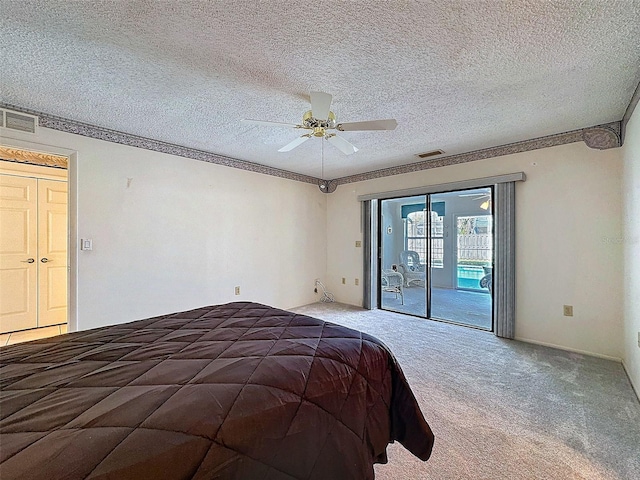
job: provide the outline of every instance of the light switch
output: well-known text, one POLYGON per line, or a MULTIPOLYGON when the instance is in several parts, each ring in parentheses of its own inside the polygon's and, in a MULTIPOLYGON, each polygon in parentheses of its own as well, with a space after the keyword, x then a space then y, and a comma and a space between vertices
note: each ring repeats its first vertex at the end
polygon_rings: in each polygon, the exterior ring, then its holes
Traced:
POLYGON ((92 249, 92 239, 81 239, 81 250, 86 251, 91 251, 92 249))

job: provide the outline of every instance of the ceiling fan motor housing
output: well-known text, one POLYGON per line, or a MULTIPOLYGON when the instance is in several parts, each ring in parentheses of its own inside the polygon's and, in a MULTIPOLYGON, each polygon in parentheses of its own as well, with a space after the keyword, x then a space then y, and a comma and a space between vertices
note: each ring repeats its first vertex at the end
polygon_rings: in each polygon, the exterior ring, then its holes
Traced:
POLYGON ((303 115, 303 119, 302 124, 304 127, 316 129, 316 128, 329 129, 334 129, 336 125, 336 118, 334 113, 330 111, 327 120, 317 119, 313 116, 311 109, 303 115))

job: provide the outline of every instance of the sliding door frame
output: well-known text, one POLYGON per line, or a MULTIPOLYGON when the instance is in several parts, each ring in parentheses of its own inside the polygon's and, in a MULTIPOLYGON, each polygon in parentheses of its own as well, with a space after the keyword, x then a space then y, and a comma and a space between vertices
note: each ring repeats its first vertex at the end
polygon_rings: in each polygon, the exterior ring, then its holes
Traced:
MULTIPOLYGON (((494 269, 493 282, 493 331, 498 337, 513 338, 515 331, 515 182, 526 181, 524 171, 509 174, 407 189, 362 195, 357 200, 363 202, 363 216, 369 211, 370 219, 376 218, 375 223, 379 222, 379 212, 372 214, 372 205, 380 209, 379 200, 425 195, 431 209, 429 194, 441 193, 492 186, 492 194, 494 201, 492 208, 494 237, 493 254, 494 269)), ((373 283, 377 283, 380 276, 381 236, 381 228, 364 229, 365 243, 369 248, 365 255, 365 272, 367 272, 367 257, 371 259, 376 256, 375 265, 369 260, 369 282, 363 282, 365 286, 363 306, 369 309, 377 308, 381 305, 380 288, 373 289, 373 283), (376 302, 372 302, 374 291, 376 296, 376 302)), ((427 307, 427 319, 431 316, 430 307, 431 277, 430 273, 426 275, 427 307)), ((431 258, 431 242, 427 240, 428 259, 431 258)), ((430 217, 427 222, 430 239, 431 222, 430 217)), ((368 226, 373 227, 373 219, 368 226)))
POLYGON ((433 241, 432 228, 432 221, 430 212, 432 211, 432 203, 431 194, 425 194, 425 202, 426 210, 429 214, 425 215, 427 219, 425 229, 426 258, 425 277, 425 286, 426 318, 431 320, 432 314, 431 312, 432 308, 432 245, 433 241))

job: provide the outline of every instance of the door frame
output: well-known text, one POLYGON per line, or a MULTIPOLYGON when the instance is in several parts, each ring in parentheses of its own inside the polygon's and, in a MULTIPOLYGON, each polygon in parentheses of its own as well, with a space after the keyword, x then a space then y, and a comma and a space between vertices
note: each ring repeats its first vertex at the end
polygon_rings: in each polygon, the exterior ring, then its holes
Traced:
POLYGON ((9 137, 4 135, 5 130, 1 128, 1 144, 8 147, 48 154, 66 156, 68 160, 67 169, 68 195, 68 203, 67 218, 68 222, 67 243, 67 331, 72 332, 78 330, 78 307, 77 303, 78 297, 78 262, 79 246, 77 213, 78 209, 78 151, 64 147, 40 143, 30 140, 9 137))
MULTIPOLYGON (((375 212, 380 200, 398 197, 411 196, 457 190, 461 190, 490 185, 494 185, 494 232, 493 313, 494 335, 503 338, 515 338, 516 266, 515 250, 516 234, 515 230, 516 212, 516 183, 526 181, 526 175, 522 171, 486 177, 422 186, 391 191, 381 191, 359 195, 355 198, 364 205, 361 211, 365 216, 375 212)), ((368 309, 376 309, 373 299, 375 295, 375 267, 375 261, 378 254, 376 230, 372 228, 376 217, 372 216, 371 220, 363 219, 363 223, 368 227, 364 231, 364 267, 365 277, 371 278, 370 282, 365 281, 366 287, 363 292, 363 306, 368 309)))
MULTIPOLYGON (((436 190, 421 194, 393 196, 376 199, 377 207, 376 230, 372 232, 376 239, 376 253, 377 267, 370 269, 371 282, 377 284, 375 308, 431 320, 454 324, 476 329, 493 332, 495 328, 495 320, 494 297, 493 292, 488 293, 491 297, 491 325, 489 329, 474 325, 449 319, 432 316, 432 300, 433 290, 431 265, 432 243, 432 220, 430 215, 425 215, 424 236, 427 260, 425 274, 425 315, 400 311, 382 307, 382 281, 384 237, 386 226, 392 220, 386 220, 383 225, 383 217, 384 209, 382 203, 386 201, 400 200, 418 197, 424 197, 424 202, 427 213, 432 210, 433 197, 441 194, 463 192, 468 190, 489 189, 491 202, 490 210, 480 215, 494 218, 494 184, 480 184, 472 187, 436 190)), ((450 257, 453 290, 476 291, 458 287, 458 261, 457 232, 458 218, 466 216, 480 216, 472 212, 463 210, 452 214, 450 257)), ((496 254, 496 243, 492 240, 491 265, 494 265, 496 254)), ((403 224, 403 243, 406 248, 406 224, 403 224)), ((495 223, 492 219, 491 226, 492 239, 495 235, 495 223)), ((443 247, 446 251, 446 243, 443 247)))

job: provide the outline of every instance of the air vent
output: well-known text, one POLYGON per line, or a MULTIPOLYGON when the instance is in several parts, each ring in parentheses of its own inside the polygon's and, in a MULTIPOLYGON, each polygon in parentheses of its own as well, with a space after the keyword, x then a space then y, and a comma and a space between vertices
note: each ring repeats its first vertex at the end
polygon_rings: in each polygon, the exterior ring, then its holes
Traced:
POLYGON ((435 151, 425 152, 427 153, 418 154, 416 155, 420 158, 429 158, 435 156, 440 155, 444 153, 444 151, 440 150, 433 150, 435 151))
POLYGON ((38 126, 38 117, 3 109, 0 109, 1 114, 0 125, 1 126, 8 129, 24 132, 35 134, 38 126))

